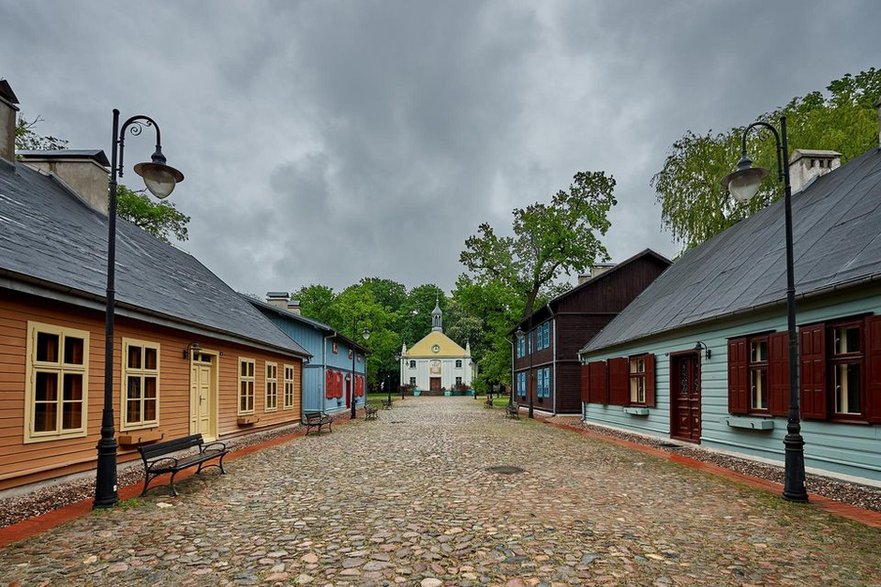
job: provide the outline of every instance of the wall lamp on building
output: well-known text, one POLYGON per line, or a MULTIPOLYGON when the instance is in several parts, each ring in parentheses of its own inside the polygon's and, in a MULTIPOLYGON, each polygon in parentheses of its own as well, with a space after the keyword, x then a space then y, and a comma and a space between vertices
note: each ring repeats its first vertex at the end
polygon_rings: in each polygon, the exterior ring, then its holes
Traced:
POLYGON ((199 342, 191 342, 183 351, 183 359, 188 359, 192 356, 191 353, 195 353, 201 351, 202 348, 199 342))
POLYGON ((784 439, 785 455, 785 470, 783 498, 791 501, 808 502, 808 497, 805 486, 804 441, 801 435, 799 405, 798 363, 792 226, 791 187, 788 163, 788 150, 786 124, 786 116, 780 118, 780 134, 772 124, 761 121, 750 124, 744 131, 742 137, 742 156, 737 165, 737 170, 720 181, 738 201, 747 202, 758 192, 762 182, 770 173, 767 169, 753 167, 746 148, 746 136, 752 129, 761 127, 771 131, 775 139, 778 173, 778 180, 783 182, 784 201, 785 255, 787 280, 786 292, 789 358, 789 404, 787 434, 784 439))
POLYGON ((703 350, 705 352, 705 357, 708 361, 711 357, 711 350, 703 341, 698 341, 693 349, 699 353, 703 350))
POLYGON ((146 127, 154 128, 156 136, 156 146, 150 162, 137 163, 134 167, 134 172, 142 177, 147 188, 158 199, 169 197, 177 183, 183 182, 184 176, 180 171, 167 165, 161 147, 160 129, 152 118, 142 115, 136 115, 126 120, 120 128, 118 110, 114 108, 111 165, 109 181, 107 272, 105 315, 105 356, 103 409, 102 414, 101 436, 97 446, 96 490, 93 507, 111 507, 118 501, 117 486, 117 442, 115 438, 115 421, 113 409, 113 383, 116 379, 113 372, 114 342, 116 222, 118 178, 123 176, 123 166, 125 135, 128 130, 134 137, 140 135, 146 127))

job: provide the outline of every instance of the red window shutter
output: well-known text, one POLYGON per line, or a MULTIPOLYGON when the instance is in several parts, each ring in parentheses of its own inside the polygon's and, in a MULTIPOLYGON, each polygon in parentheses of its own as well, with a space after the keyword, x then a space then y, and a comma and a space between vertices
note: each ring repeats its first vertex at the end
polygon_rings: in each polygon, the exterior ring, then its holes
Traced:
POLYGON ((598 361, 589 363, 590 372, 589 375, 590 382, 589 389, 589 399, 590 403, 597 403, 608 404, 608 387, 606 361, 598 361))
POLYGON ((644 356, 645 362, 645 405, 651 407, 655 407, 656 403, 655 360, 655 354, 648 354, 644 356))
POLYGON ((828 411, 826 372, 826 351, 825 328, 824 323, 800 328, 799 334, 800 378, 800 401, 801 417, 805 419, 828 419, 828 411))
POLYGON ((628 359, 624 358, 613 358, 608 361, 609 377, 609 403, 612 405, 624 405, 628 403, 629 395, 628 390, 629 386, 628 359))
POLYGON ((728 340, 728 406, 730 414, 746 414, 749 410, 749 405, 746 338, 742 337, 728 340))
POLYGON ((335 384, 336 398, 343 398, 343 389, 342 372, 335 372, 335 384))
POLYGON ((584 404, 589 402, 589 380, 588 376, 589 370, 588 364, 582 364, 580 368, 580 382, 581 400, 584 404))
POLYGON ((874 423, 881 423, 881 316, 868 316, 866 320, 865 328, 866 332, 866 374, 867 388, 865 412, 867 420, 874 423))
POLYGON ((790 387, 789 382, 789 340, 788 331, 769 334, 768 351, 769 412, 775 416, 788 416, 790 387))
POLYGON ((325 397, 328 399, 332 399, 335 397, 334 384, 334 378, 332 370, 326 370, 325 387, 325 397))

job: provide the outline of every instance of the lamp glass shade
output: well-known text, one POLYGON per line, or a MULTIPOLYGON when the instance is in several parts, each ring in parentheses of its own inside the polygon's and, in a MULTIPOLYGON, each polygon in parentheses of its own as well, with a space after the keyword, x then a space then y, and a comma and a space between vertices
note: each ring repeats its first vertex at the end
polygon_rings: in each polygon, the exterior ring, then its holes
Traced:
POLYGON ((754 167, 739 170, 724 178, 729 191, 736 200, 742 202, 746 202, 752 199, 758 191, 763 180, 769 173, 767 169, 754 167))
POLYGON ((152 162, 154 163, 140 163, 134 166, 134 171, 142 177, 148 190, 159 199, 164 199, 170 195, 174 189, 177 183, 183 181, 183 174, 174 168, 164 164, 152 162))
POLYGON ((371 334, 369 330, 366 328, 364 328, 362 332, 362 336, 365 341, 369 339, 371 334))

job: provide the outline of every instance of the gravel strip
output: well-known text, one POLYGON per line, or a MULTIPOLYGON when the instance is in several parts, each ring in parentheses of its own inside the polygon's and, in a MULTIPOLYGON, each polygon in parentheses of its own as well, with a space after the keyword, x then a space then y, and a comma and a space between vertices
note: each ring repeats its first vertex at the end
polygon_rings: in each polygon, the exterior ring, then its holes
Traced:
MULTIPOLYGON (((720 453, 692 445, 676 442, 672 444, 670 440, 644 436, 573 420, 572 424, 595 433, 631 441, 643 445, 675 452, 699 461, 720 466, 739 473, 782 484, 784 480, 784 471, 783 467, 720 453)), ((881 511, 881 488, 854 483, 814 474, 807 472, 805 485, 808 492, 862 508, 875 511, 881 511)))
MULTIPOLYGON (((74 476, 66 480, 48 485, 43 485, 29 492, 8 497, 0 497, 0 528, 13 524, 80 501, 94 497, 95 485, 94 472, 74 476)), ((291 433, 303 427, 297 424, 282 427, 267 431, 224 440, 231 452, 284 435, 291 433)), ((142 483, 144 478, 143 463, 139 460, 118 465, 117 482, 120 487, 142 483)))

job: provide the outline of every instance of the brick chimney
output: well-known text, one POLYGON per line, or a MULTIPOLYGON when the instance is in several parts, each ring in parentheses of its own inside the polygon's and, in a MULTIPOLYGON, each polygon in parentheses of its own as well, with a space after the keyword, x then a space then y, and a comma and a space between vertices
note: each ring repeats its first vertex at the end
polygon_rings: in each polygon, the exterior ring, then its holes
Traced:
POLYGON ((78 194, 89 206, 105 215, 108 213, 108 201, 109 161, 102 150, 59 150, 19 151, 18 155, 21 161, 31 167, 47 173, 52 173, 60 179, 72 190, 78 194))
POLYGON ((791 186, 793 194, 803 190, 819 177, 837 169, 841 164, 841 154, 836 151, 795 149, 790 157, 789 164, 791 186))
POLYGON ((289 296, 289 292, 267 292, 266 297, 266 301, 270 304, 281 309, 288 309, 289 296))
POLYGON ((14 165, 15 161, 15 133, 17 125, 18 100, 7 81, 0 79, 0 158, 14 165))

